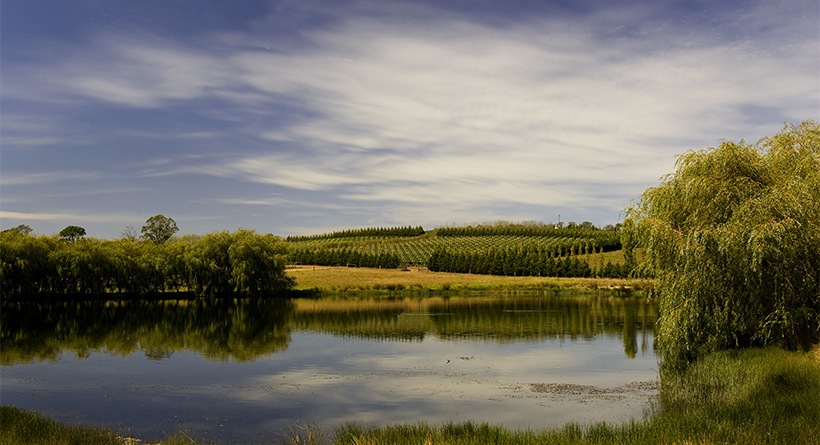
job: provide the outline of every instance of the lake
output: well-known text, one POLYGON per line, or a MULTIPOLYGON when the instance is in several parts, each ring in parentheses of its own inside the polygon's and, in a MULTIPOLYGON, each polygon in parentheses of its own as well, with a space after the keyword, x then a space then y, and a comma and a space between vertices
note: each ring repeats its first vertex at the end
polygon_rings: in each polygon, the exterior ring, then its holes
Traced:
POLYGON ((355 296, 314 299, 214 300, 2 303, 0 403, 44 413, 61 421, 78 422, 123 429, 129 435, 150 441, 189 427, 196 437, 225 444, 275 441, 288 432, 314 423, 332 433, 334 427, 350 422, 372 425, 473 420, 515 428, 543 429, 571 422, 620 422, 643 417, 657 391, 657 358, 653 351, 653 328, 658 316, 657 303, 640 298, 593 294, 576 295, 534 291, 511 294, 398 294, 394 296, 355 296))

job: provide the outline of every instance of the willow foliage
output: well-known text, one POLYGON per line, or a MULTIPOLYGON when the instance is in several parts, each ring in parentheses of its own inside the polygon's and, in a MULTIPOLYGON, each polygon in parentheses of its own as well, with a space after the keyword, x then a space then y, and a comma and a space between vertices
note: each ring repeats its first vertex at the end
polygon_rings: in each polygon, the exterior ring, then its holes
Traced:
POLYGON ((80 294, 99 295, 109 293, 118 293, 142 295, 174 290, 185 290, 199 296, 213 296, 223 294, 236 294, 254 296, 274 294, 291 287, 294 281, 284 273, 288 250, 287 244, 271 234, 260 235, 251 230, 241 229, 234 233, 216 232, 193 239, 161 244, 149 241, 80 239, 69 243, 52 236, 39 236, 11 231, 0 232, 0 281, 4 297, 20 299, 57 294, 80 294))
POLYGON ((699 356, 716 350, 758 345, 775 344, 790 349, 807 349, 818 340, 820 325, 820 149, 820 125, 809 120, 798 126, 787 126, 774 137, 764 138, 756 144, 725 142, 716 148, 686 152, 677 159, 677 171, 663 178, 660 185, 645 191, 637 204, 629 208, 624 226, 625 234, 645 249, 647 266, 655 273, 660 300, 660 319, 656 336, 666 365, 680 369, 699 356))

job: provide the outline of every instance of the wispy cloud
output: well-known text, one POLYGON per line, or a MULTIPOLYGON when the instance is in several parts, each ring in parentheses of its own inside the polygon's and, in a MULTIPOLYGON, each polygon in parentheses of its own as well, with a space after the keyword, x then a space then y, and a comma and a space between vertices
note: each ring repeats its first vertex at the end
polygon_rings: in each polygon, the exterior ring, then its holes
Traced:
POLYGON ((715 139, 732 130, 756 134, 762 127, 746 123, 747 103, 781 106, 784 116, 796 120, 812 115, 814 103, 804 95, 816 82, 809 69, 783 69, 785 64, 817 49, 817 41, 800 41, 776 52, 760 51, 756 42, 677 42, 669 48, 647 48, 644 41, 619 43, 617 48, 603 46, 582 27, 575 29, 549 22, 500 30, 468 22, 440 22, 421 30, 415 23, 404 27, 370 18, 352 18, 337 28, 313 35, 314 51, 296 54, 239 51, 230 59, 246 84, 266 93, 297 96, 320 117, 260 134, 263 138, 307 147, 300 155, 247 157, 220 168, 259 182, 312 190, 363 184, 373 185, 372 193, 345 194, 347 198, 394 199, 391 183, 406 182, 429 185, 429 195, 442 196, 439 189, 454 181, 466 185, 481 179, 480 192, 459 194, 459 199, 514 199, 544 180, 583 180, 597 182, 653 181, 671 167, 674 154, 715 139), (514 180, 525 187, 502 190, 514 180))
POLYGON ((5 173, 0 180, 0 185, 4 186, 12 186, 27 185, 42 184, 66 181, 91 181, 101 179, 103 174, 96 172, 83 172, 57 171, 59 172, 35 173, 5 173))
POLYGON ((98 223, 102 222, 113 223, 119 223, 132 222, 135 216, 128 214, 83 214, 61 213, 40 213, 34 212, 30 213, 22 212, 0 211, 0 219, 5 220, 34 221, 60 221, 68 224, 71 222, 89 222, 98 223))
POLYGON ((75 215, 69 214, 43 213, 26 213, 18 212, 0 211, 0 219, 9 220, 7 219, 16 220, 21 220, 25 221, 30 220, 74 220, 79 218, 75 215))
MULTIPOLYGON (((352 2, 342 8, 330 5, 323 26, 294 26, 305 17, 271 14, 244 30, 176 40, 144 33, 96 33, 87 46, 70 47, 57 56, 4 65, 3 97, 79 109, 170 110, 198 123, 166 127, 95 127, 115 142, 124 137, 145 151, 144 159, 163 159, 163 163, 128 173, 139 179, 215 180, 273 188, 276 193, 314 193, 315 205, 333 205, 374 218, 383 218, 387 208, 394 215, 429 215, 430 220, 458 220, 459 214, 480 220, 492 219, 505 205, 509 215, 527 215, 529 206, 596 208, 609 215, 673 168, 674 156, 688 149, 714 145, 720 138, 749 140, 776 132, 782 121, 798 122, 819 116, 817 95, 820 60, 805 55, 818 53, 816 15, 800 13, 817 8, 811 2, 754 2, 742 5, 714 5, 690 17, 665 5, 600 6, 597 12, 506 17, 468 15, 445 6, 352 2)), ((35 131, 36 120, 20 121, 4 134, 3 144, 29 145, 59 143, 66 131, 35 131)), ((23 175, 5 173, 3 187, 81 178, 79 173, 46 172, 23 175)), ((255 189, 256 196, 241 196, 242 185, 232 185, 230 194, 211 203, 275 206, 280 202, 255 189)))

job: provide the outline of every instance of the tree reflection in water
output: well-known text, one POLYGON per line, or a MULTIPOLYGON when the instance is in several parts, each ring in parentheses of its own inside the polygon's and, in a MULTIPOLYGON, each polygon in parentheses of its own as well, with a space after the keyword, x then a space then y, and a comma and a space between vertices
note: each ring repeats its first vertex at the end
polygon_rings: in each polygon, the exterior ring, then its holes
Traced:
POLYGON ((97 353, 125 356, 141 351, 149 358, 159 360, 169 357, 176 351, 193 351, 211 360, 245 362, 286 350, 293 331, 325 333, 336 336, 389 341, 421 341, 428 335, 451 339, 504 343, 561 339, 592 338, 599 335, 622 336, 626 356, 635 358, 638 348, 638 332, 641 336, 641 351, 647 351, 647 334, 657 319, 657 303, 640 298, 592 295, 558 296, 547 294, 484 296, 469 295, 323 298, 319 299, 200 299, 192 300, 14 303, 3 303, 0 361, 3 365, 49 360, 56 361, 66 352, 81 358, 97 353))

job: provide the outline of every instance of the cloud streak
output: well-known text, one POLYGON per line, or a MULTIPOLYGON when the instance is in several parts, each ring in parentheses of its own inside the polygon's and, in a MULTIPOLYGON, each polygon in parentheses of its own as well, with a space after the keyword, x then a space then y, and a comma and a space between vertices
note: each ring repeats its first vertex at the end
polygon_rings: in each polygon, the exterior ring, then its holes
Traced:
MULTIPOLYGON (((807 2, 796 6, 761 2, 744 9, 703 11, 715 16, 692 24, 659 7, 604 8, 589 14, 534 15, 525 19, 493 20, 420 4, 388 7, 358 1, 343 9, 329 8, 333 19, 323 26, 308 26, 285 37, 271 30, 291 29, 274 13, 247 30, 201 34, 193 40, 176 40, 158 36, 97 34, 88 46, 75 48, 53 62, 20 63, 4 69, 4 98, 125 110, 155 110, 218 124, 219 129, 198 123, 144 137, 132 130, 129 138, 173 140, 178 152, 150 153, 173 161, 151 169, 151 177, 201 178, 257 185, 257 195, 213 200, 224 205, 265 202, 267 193, 313 193, 317 206, 333 202, 376 218, 375 202, 430 212, 455 205, 472 214, 512 204, 549 208, 580 206, 614 219, 613 211, 672 169, 675 154, 726 139, 754 138, 775 132, 783 121, 797 122, 818 116, 818 60, 804 55, 818 53, 817 25, 804 18, 792 24, 778 16, 810 9, 807 2)), ((56 144, 62 135, 35 136, 23 129, 3 141, 21 145, 56 144)), ((523 207, 512 214, 532 214, 523 207)))

